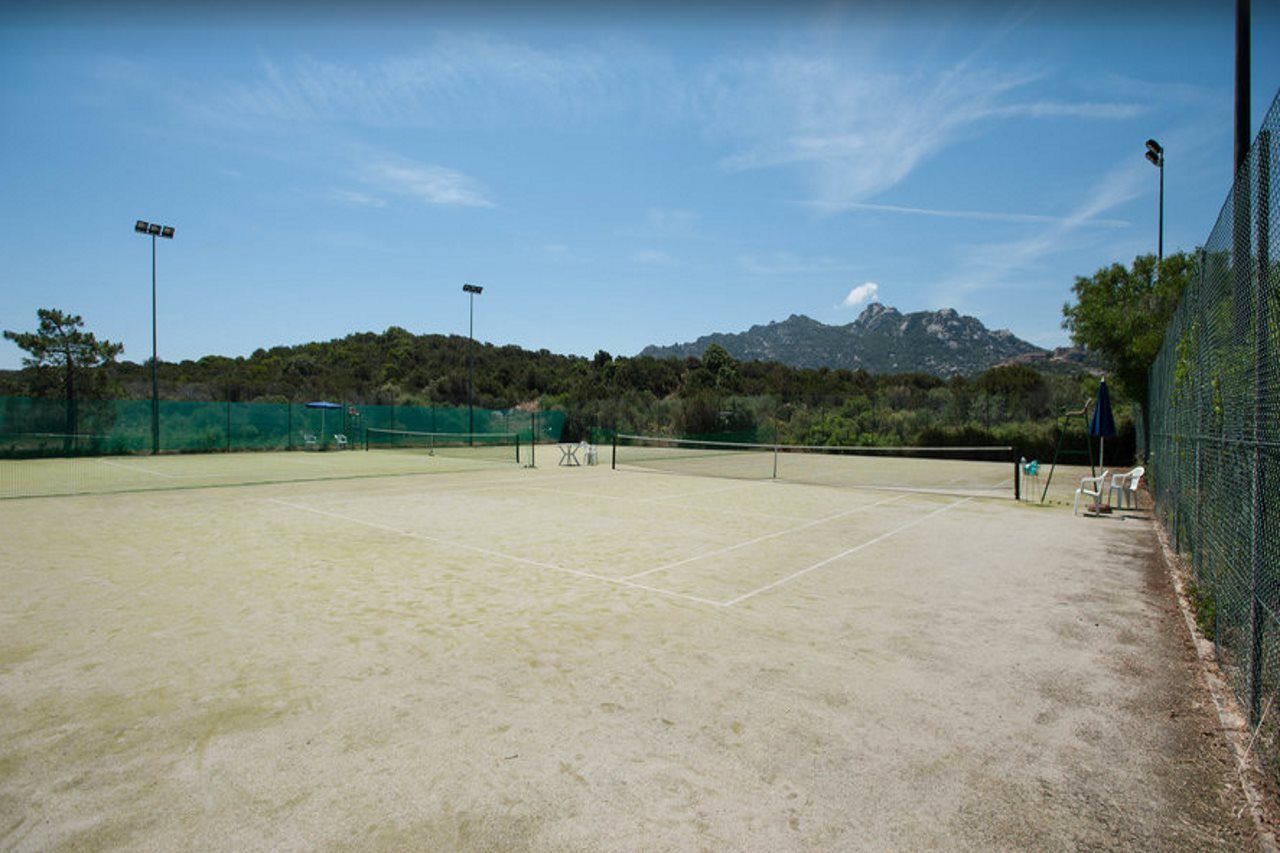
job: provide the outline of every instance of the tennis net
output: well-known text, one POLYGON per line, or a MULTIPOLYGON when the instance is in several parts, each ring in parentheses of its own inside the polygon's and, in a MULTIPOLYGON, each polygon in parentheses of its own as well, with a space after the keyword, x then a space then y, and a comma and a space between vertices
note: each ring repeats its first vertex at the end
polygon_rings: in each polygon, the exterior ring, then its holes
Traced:
POLYGON ((429 455, 435 455, 471 459, 476 461, 520 463, 520 439, 517 433, 457 433, 425 432, 371 428, 365 431, 365 450, 393 450, 423 452, 429 455))
POLYGON ((618 434, 614 443, 612 464, 615 469, 631 469, 750 480, 775 480, 816 485, 906 490, 988 497, 1016 498, 1017 468, 1012 446, 935 447, 820 446, 776 444, 754 444, 618 434))

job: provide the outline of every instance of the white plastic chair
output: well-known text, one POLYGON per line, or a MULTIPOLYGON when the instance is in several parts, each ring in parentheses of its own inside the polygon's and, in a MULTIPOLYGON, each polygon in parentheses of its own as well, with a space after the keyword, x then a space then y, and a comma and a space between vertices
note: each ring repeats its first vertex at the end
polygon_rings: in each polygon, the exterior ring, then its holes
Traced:
POLYGON ((304 441, 304 446, 307 448, 313 449, 317 448, 318 444, 316 435, 314 434, 303 432, 302 437, 304 441))
POLYGON ((348 445, 348 440, 345 434, 334 434, 333 436, 338 449, 340 450, 345 449, 348 445))
POLYGON ((1080 486, 1075 492, 1073 503, 1073 515, 1077 513, 1081 495, 1094 499, 1091 505, 1100 506, 1102 502, 1102 495, 1106 487, 1106 482, 1109 476, 1109 472, 1105 470, 1097 477, 1082 477, 1080 486))
POLYGON ((579 446, 579 450, 583 455, 585 464, 590 465, 597 465, 597 447, 583 440, 579 446))
POLYGON ((1136 493, 1145 470, 1141 465, 1129 471, 1113 475, 1110 485, 1109 496, 1114 496, 1115 504, 1118 508, 1124 508, 1127 500, 1128 508, 1132 509, 1136 507, 1136 493))

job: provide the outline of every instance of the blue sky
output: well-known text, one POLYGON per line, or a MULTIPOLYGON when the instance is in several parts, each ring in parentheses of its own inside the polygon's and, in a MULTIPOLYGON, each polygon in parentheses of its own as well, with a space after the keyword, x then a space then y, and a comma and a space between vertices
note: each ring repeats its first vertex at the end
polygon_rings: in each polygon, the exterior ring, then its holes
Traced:
MULTIPOLYGON (((648 343, 670 343, 804 313, 828 323, 850 322, 871 298, 907 311, 953 307, 1042 345, 1064 344, 1060 310, 1075 276, 1156 248, 1157 171, 1141 157, 1151 135, 1167 147, 1165 251, 1194 248, 1212 227, 1230 180, 1234 25, 1231 4, 891 4, 678 7, 492 6, 482 14, 444 6, 311 7, 301 4, 230 7, 52 6, 6 13, 0 24, 0 175, 6 195, 0 239, 0 328, 32 329, 38 306, 79 312, 98 335, 125 343, 125 358, 141 362, 150 355, 150 245, 131 230, 136 217, 174 225, 178 236, 159 245, 160 354, 168 361, 402 326, 414 332, 467 333, 466 281, 486 287, 476 306, 477 338, 561 352, 633 354, 648 343)), ((1252 126, 1257 127, 1279 86, 1280 4, 1254 0, 1252 126)), ((21 351, 3 341, 0 368, 18 367, 21 351)))

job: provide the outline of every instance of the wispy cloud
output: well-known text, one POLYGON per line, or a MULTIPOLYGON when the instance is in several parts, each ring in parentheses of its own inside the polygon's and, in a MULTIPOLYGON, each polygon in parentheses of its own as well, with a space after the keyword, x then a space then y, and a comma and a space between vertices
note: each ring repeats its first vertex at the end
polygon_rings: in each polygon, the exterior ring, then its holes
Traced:
POLYGON ((379 197, 367 193, 345 189, 334 189, 331 194, 336 199, 352 205, 362 207, 381 208, 386 206, 386 201, 379 197))
MULTIPOLYGON (((1075 222, 1074 217, 1011 212, 939 209, 863 202, 800 202, 800 204, 828 213, 835 213, 857 210, 948 218, 1024 223, 1058 223, 1075 222)), ((1094 218, 1077 224, 1114 228, 1128 227, 1131 223, 1127 220, 1107 218, 1094 218)))
POLYGON ((475 182, 462 173, 442 166, 384 161, 368 166, 363 176, 367 182, 385 191, 412 197, 433 205, 476 207, 494 207, 493 203, 475 182))
POLYGON ((1012 118, 1017 117, 1040 118, 1069 118, 1111 120, 1134 118, 1148 113, 1152 110, 1149 105, 1121 102, 1082 102, 1076 103, 1047 100, 1014 104, 989 109, 982 117, 993 118, 1012 118))
POLYGON ((876 282, 865 282, 863 284, 853 287, 841 302, 841 307, 848 308, 853 308, 870 301, 878 298, 879 286, 876 282))
POLYGON ((484 33, 439 33, 421 50, 364 63, 331 61, 308 56, 285 61, 266 59, 252 82, 223 89, 212 105, 219 112, 286 122, 352 122, 374 126, 456 126, 509 122, 514 116, 562 123, 605 112, 617 112, 636 99, 621 96, 623 91, 647 93, 645 99, 657 112, 680 95, 674 76, 663 71, 667 60, 630 47, 615 45, 546 51, 525 43, 484 33))
POLYGON ((981 244, 971 248, 959 259, 956 272, 936 285, 935 302, 955 307, 961 305, 968 294, 973 292, 1027 284, 1044 276, 1043 261, 1055 253, 1081 251, 1084 245, 1077 232, 1100 219, 1105 213, 1132 200, 1148 189, 1149 175, 1141 165, 1126 161, 1113 168, 1097 182, 1069 215, 1022 239, 981 244))
MULTIPOLYGON (((719 162, 725 170, 740 171, 789 167, 807 172, 814 200, 832 205, 863 201, 901 182, 924 163, 960 141, 1004 120, 1061 118, 1119 120, 1142 114, 1147 107, 1128 101, 1072 101, 1030 96, 1032 84, 1043 82, 1049 73, 1041 69, 985 65, 981 62, 987 43, 949 66, 931 72, 925 62, 909 73, 886 71, 887 63, 877 62, 874 45, 850 60, 849 51, 779 54, 764 59, 723 61, 708 76, 704 93, 715 112, 718 128, 732 140, 736 149, 719 162)), ((1018 25, 1016 21, 1000 32, 1005 35, 1018 25)))
POLYGON ((843 273, 856 271, 857 267, 839 259, 828 257, 820 257, 804 258, 789 252, 777 252, 765 255, 750 254, 741 256, 738 260, 740 268, 748 274, 763 276, 804 276, 843 273))

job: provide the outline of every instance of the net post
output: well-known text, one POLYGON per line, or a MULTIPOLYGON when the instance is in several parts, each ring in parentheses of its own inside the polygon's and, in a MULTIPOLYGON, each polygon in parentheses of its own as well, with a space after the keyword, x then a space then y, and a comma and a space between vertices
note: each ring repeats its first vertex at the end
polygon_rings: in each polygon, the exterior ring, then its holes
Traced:
MULTIPOLYGON (((1021 463, 1020 459, 1015 458, 1013 463, 1014 465, 1014 491, 1015 501, 1021 501, 1021 490, 1020 486, 1021 474, 1021 463)), ((1018 456, 1015 450, 1014 455, 1018 456)))
POLYGON ((536 439, 538 428, 538 412, 536 408, 532 413, 531 422, 530 451, 530 468, 536 468, 536 439))
POLYGON ((515 436, 515 454, 516 458, 515 460, 518 466, 520 463, 520 441, 517 433, 515 436))
POLYGON ((618 434, 616 430, 614 430, 612 438, 611 469, 612 470, 616 470, 617 456, 617 450, 618 434))
POLYGON ((772 479, 777 479, 778 475, 779 447, 775 435, 775 442, 773 448, 773 464, 772 479))

